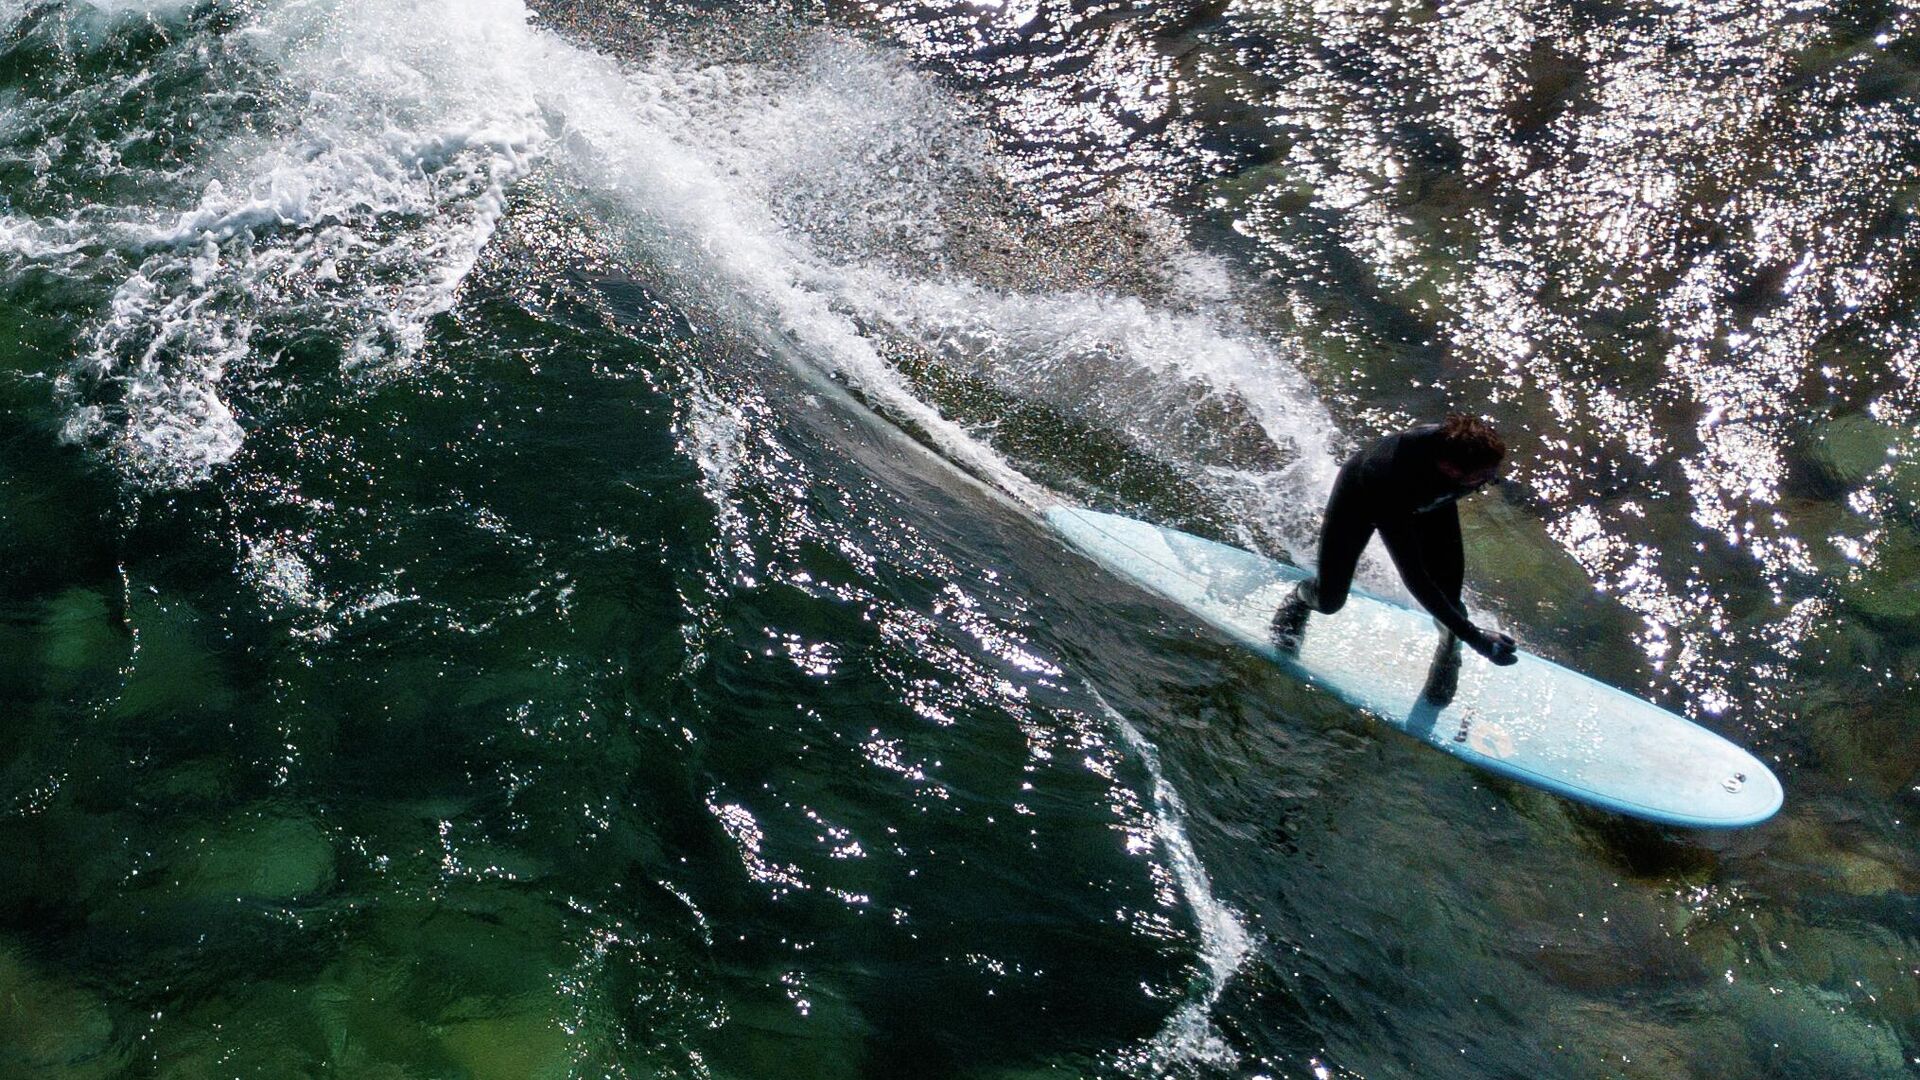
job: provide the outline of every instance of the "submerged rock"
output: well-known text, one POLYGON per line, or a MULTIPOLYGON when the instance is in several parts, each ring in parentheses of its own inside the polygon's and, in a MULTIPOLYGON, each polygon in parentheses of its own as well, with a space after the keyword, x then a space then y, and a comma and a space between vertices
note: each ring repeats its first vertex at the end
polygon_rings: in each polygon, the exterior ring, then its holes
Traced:
POLYGON ((1817 660, 1821 675, 1798 684, 1799 694, 1780 711, 1798 717, 1817 764, 1828 775, 1876 783, 1883 797, 1894 798, 1920 774, 1920 706, 1907 687, 1920 671, 1920 647, 1902 647, 1913 629, 1889 627, 1875 620, 1846 617, 1846 608, 1806 642, 1806 651, 1817 660), (1867 683, 1843 673, 1888 671, 1893 677, 1867 683))
POLYGON ((1796 981, 1834 991, 1852 991, 1872 997, 1889 1016, 1920 1016, 1920 981, 1913 977, 1910 962, 1902 963, 1911 946, 1890 928, 1855 921, 1840 927, 1811 926, 1799 928, 1787 935, 1773 961, 1779 971, 1791 972, 1796 981))
POLYGON ((104 1003, 80 988, 60 982, 37 971, 11 949, 0 947, 0 1075, 58 1080, 85 1080, 117 1074, 122 1063, 113 1048, 113 1020, 104 1003))
POLYGON ((843 997, 792 972, 779 977, 785 1000, 768 993, 750 1000, 730 1000, 725 1044, 715 1046, 715 1076, 736 1080, 775 1076, 802 1076, 831 1080, 900 1074, 885 1063, 900 1057, 897 1045, 874 1046, 865 1038, 873 1029, 843 997))
POLYGON ((1841 850, 1832 854, 1830 865, 1835 872, 1832 880, 1839 891, 1855 895, 1878 895, 1900 890, 1901 877, 1897 869, 1888 863, 1858 852, 1841 850))
POLYGON ((1889 452, 1899 443, 1899 433, 1891 426, 1864 415, 1850 415, 1836 418, 1818 426, 1806 448, 1807 455, 1831 481, 1846 487, 1856 486, 1889 463, 1889 452))
MULTIPOLYGON (((1742 1074, 1731 1061, 1721 1070, 1699 1059, 1700 1034, 1677 1025, 1664 1024, 1604 1001, 1587 1000, 1552 1011, 1543 1043, 1557 1057, 1566 1057, 1573 1064, 1572 1074, 1626 1080, 1672 1080, 1681 1076, 1698 1080, 1736 1080, 1742 1074)), ((1737 1037, 1730 1030, 1724 1036, 1737 1037)))
POLYGON ((1904 1066, 1901 1044, 1893 1029, 1858 1013, 1845 995, 1806 988, 1790 983, 1761 986, 1750 981, 1728 987, 1718 999, 1742 1027, 1753 1064, 1765 1067, 1767 1075, 1818 1077, 1822 1080, 1879 1080, 1900 1075, 1904 1066))
POLYGON ((545 902, 503 885, 497 890, 481 889, 464 901, 413 903, 380 912, 364 928, 363 954, 383 960, 402 959, 408 964, 414 1003, 438 1017, 451 1009, 474 1010, 476 999, 509 1002, 546 993, 577 959, 568 946, 569 930, 565 914, 545 902))
POLYGON ((205 639, 205 618, 183 602, 137 597, 126 617, 138 640, 139 652, 113 711, 122 719, 160 720, 196 715, 225 707, 234 697, 218 655, 205 639))
MULTIPOLYGON (((167 1016, 168 1023, 157 1026, 150 1046, 158 1080, 206 1080, 213 1077, 292 1077, 323 1075, 322 1039, 310 1013, 311 994, 296 985, 270 980, 244 980, 231 985, 217 996, 196 1002, 189 1010, 167 1016)), ((381 1080, 380 1072, 358 1074, 381 1080)))
POLYGON ((309 1010, 327 1061, 344 1075, 443 1076, 482 1080, 559 1080, 572 1074, 578 1040, 566 1023, 578 1006, 561 992, 562 979, 579 959, 569 948, 564 916, 545 901, 487 887, 459 898, 403 903, 371 911, 346 928, 345 953, 322 973, 310 992, 309 1010))
POLYGON ((321 891, 334 880, 334 848, 322 830, 307 819, 269 813, 238 818, 212 834, 192 842, 191 853, 180 863, 174 877, 180 896, 192 898, 240 898, 282 900, 308 896, 321 891))
POLYGON ((1829 828, 1815 820, 1797 817, 1782 821, 1770 846, 1771 869, 1801 890, 1815 894, 1833 893, 1869 897, 1904 891, 1920 885, 1909 865, 1911 857, 1885 845, 1829 828))
POLYGON ((416 1011, 420 1004, 409 987, 409 966, 402 958, 373 956, 355 952, 330 967, 311 990, 310 1007, 321 1037, 323 1058, 342 1075, 399 1077, 418 1075, 422 1064, 435 1061, 439 1054, 427 1024, 416 1011))
POLYGON ((50 676, 60 683, 70 683, 112 672, 125 659, 128 639, 117 625, 114 607, 103 594, 90 589, 73 588, 47 602, 41 622, 40 658, 50 676))
POLYGON ((438 1041, 449 1057, 460 1066, 471 1080, 567 1080, 575 1058, 574 1039, 554 1012, 555 1000, 548 998, 525 1003, 524 1011, 458 1020, 436 1026, 438 1041))
POLYGON ((204 758, 175 765, 157 777, 154 783, 154 791, 175 807, 215 806, 232 791, 235 783, 233 777, 234 763, 228 758, 204 758))
POLYGON ((1907 631, 1920 616, 1920 534, 1909 528, 1890 529, 1870 565, 1861 566, 1855 574, 1841 585, 1840 592, 1847 609, 1894 630, 1907 631))

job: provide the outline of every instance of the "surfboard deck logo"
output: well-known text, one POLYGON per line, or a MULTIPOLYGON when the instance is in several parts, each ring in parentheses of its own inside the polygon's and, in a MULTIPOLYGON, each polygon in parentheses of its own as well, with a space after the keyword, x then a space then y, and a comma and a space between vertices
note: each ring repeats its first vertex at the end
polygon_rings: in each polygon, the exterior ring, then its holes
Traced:
POLYGON ((1311 618, 1297 654, 1281 653, 1271 637, 1271 615, 1306 572, 1241 549, 1118 515, 1062 506, 1047 510, 1047 519, 1077 550, 1103 566, 1183 608, 1231 638, 1307 682, 1317 685, 1428 745, 1491 771, 1590 805, 1665 824, 1702 828, 1730 828, 1756 824, 1776 814, 1785 797, 1779 781, 1759 759, 1714 732, 1638 697, 1523 650, 1516 665, 1500 668, 1471 655, 1463 658, 1456 693, 1447 705, 1435 705, 1424 693, 1436 633, 1427 614, 1357 590, 1339 614, 1311 618))

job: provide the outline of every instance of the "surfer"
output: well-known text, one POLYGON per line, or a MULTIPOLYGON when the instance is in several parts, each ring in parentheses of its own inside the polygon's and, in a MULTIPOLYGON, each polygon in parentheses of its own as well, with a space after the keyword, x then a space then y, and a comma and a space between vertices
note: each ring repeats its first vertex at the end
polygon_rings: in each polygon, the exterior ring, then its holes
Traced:
POLYGON ((1310 612, 1332 615, 1345 604, 1360 554, 1376 530, 1413 597, 1432 615, 1442 631, 1425 695, 1437 705, 1451 702, 1457 683, 1462 641, 1497 665, 1516 663, 1516 642, 1507 634, 1483 630, 1470 620, 1461 601, 1464 577, 1464 554, 1456 501, 1496 481, 1506 446, 1485 419, 1454 413, 1444 421, 1385 436, 1354 454, 1340 469, 1323 517, 1316 576, 1302 581, 1274 614, 1274 639, 1283 652, 1298 653, 1310 612))

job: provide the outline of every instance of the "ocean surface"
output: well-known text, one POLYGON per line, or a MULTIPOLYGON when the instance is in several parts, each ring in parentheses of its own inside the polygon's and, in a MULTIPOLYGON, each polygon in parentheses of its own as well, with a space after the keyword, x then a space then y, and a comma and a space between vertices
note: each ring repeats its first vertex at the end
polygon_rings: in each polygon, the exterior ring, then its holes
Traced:
MULTIPOLYGON (((1879 1079, 1920 1073, 1920 264, 1920 10, 1871 0, 1110 1, 0 0, 0 1077, 1029 1080, 1041 1077, 1879 1079), (1337 463, 1369 437, 1459 408, 1492 417, 1513 447, 1511 485, 1465 504, 1471 606, 1537 652, 1664 704, 1761 755, 1787 789, 1775 821, 1725 834, 1644 826, 1475 772, 1298 683, 1066 550, 1035 514, 1059 500, 1129 514, 1303 562, 1337 463)), ((1376 550, 1362 583, 1398 590, 1376 550)))

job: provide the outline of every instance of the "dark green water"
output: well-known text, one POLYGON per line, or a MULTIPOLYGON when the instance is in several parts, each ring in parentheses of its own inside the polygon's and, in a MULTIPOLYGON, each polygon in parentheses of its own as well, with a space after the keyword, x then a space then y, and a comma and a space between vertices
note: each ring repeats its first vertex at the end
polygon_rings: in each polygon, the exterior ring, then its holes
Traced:
POLYGON ((830 5, 0 3, 0 1077, 102 1077, 1888 1077, 1920 1072, 1920 720, 1906 686, 1920 674, 1920 127, 1915 16, 1876 5, 830 5), (1726 835, 1643 827, 1473 773, 1296 684, 1064 551, 1028 511, 1054 497, 1132 513, 1303 558, 1338 458, 1361 438, 1452 407, 1486 412, 1510 435, 1517 484, 1467 510, 1472 601, 1534 649, 1684 712, 1772 762, 1788 794, 1775 822, 1726 835))

